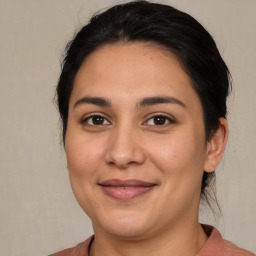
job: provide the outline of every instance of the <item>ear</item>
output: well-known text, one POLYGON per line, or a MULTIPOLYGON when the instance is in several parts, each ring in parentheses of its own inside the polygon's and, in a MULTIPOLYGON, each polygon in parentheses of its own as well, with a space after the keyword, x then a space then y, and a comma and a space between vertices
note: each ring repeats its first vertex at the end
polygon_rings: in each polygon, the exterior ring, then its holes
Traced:
POLYGON ((219 121, 220 124, 218 130, 215 132, 207 143, 207 149, 205 162, 204 169, 205 172, 213 172, 216 168, 221 160, 221 159, 223 155, 227 140, 228 136, 228 127, 227 120, 224 118, 220 118, 219 121))

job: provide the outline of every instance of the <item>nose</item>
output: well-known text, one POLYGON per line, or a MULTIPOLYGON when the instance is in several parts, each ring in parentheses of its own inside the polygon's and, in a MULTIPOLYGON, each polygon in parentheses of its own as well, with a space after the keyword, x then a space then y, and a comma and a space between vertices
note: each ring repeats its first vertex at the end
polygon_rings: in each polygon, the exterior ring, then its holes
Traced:
POLYGON ((119 168, 124 169, 128 168, 129 166, 136 165, 140 165, 144 163, 146 158, 142 145, 140 138, 141 137, 138 133, 135 128, 130 128, 126 127, 126 128, 119 127, 114 130, 111 135, 109 141, 105 157, 106 162, 110 165, 114 165, 119 168))

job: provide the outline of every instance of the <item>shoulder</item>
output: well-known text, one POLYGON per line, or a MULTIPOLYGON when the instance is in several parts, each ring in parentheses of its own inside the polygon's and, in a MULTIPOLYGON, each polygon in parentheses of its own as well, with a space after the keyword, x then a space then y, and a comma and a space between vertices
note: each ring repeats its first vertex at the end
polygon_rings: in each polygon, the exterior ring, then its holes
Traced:
POLYGON ((240 248, 234 244, 229 241, 222 239, 221 248, 222 251, 227 253, 227 255, 238 256, 255 256, 255 254, 244 249, 240 248))
POLYGON ((88 254, 89 248, 93 239, 93 236, 92 236, 85 241, 75 246, 76 247, 66 249, 50 255, 48 256, 88 256, 88 254))
POLYGON ((197 256, 216 256, 214 255, 223 256, 256 256, 254 253, 250 252, 239 247, 227 240, 223 239, 219 231, 215 228, 210 226, 204 225, 203 226, 205 231, 208 235, 209 237, 207 241, 203 247, 200 251, 197 256))

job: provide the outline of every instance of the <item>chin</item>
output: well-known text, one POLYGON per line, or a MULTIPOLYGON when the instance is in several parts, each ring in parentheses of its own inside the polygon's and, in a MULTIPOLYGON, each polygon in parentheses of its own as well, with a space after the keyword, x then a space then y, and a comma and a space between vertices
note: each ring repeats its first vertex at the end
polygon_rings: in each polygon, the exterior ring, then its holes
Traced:
POLYGON ((146 227, 141 227, 135 224, 131 225, 116 225, 115 227, 111 226, 112 227, 107 227, 107 229, 106 231, 113 236, 121 238, 125 240, 136 240, 137 238, 140 239, 145 236, 148 232, 146 227))
MULTIPOLYGON (((123 239, 129 240, 133 240, 139 237, 141 238, 145 234, 149 232, 149 228, 150 226, 148 221, 145 220, 149 219, 147 217, 140 214, 131 213, 129 212, 125 212, 127 213, 117 214, 113 214, 112 216, 106 217, 106 221, 99 221, 99 219, 96 223, 100 223, 101 225, 100 230, 104 229, 106 233, 108 233, 114 236, 119 237, 123 239)), ((97 227, 94 227, 94 228, 97 233, 97 227)), ((95 223, 96 222, 94 220, 93 223, 95 223)))

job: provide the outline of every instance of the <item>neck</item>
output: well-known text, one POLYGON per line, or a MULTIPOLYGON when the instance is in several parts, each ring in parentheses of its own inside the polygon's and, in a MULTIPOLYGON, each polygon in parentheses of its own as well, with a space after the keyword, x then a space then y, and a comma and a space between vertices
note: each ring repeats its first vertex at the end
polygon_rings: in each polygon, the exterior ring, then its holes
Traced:
POLYGON ((105 234, 103 232, 97 233, 95 229, 95 239, 91 247, 90 252, 90 256, 97 256, 101 255, 108 256, 139 256, 143 255, 154 256, 158 255, 165 256, 169 255, 186 256, 192 256, 197 254, 207 240, 207 236, 204 231, 200 224, 197 222, 191 224, 182 222, 182 227, 178 225, 171 229, 172 230, 168 229, 160 234, 138 240, 124 239, 105 234))

